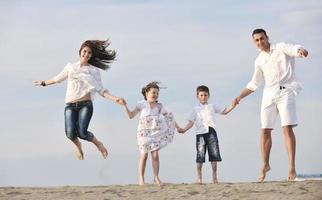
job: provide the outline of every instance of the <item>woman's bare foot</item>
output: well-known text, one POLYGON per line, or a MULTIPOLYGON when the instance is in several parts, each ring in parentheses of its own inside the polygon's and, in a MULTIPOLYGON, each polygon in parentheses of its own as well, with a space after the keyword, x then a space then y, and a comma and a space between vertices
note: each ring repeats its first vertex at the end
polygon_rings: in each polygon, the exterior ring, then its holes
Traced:
POLYGON ((81 147, 77 147, 76 154, 78 160, 84 160, 84 155, 81 147))
POLYGON ((161 186, 163 184, 157 175, 155 178, 154 176, 154 182, 159 186, 161 186))
POLYGON ((104 145, 102 144, 104 143, 99 142, 99 144, 97 146, 98 149, 101 153, 105 160, 107 158, 108 152, 104 145))
POLYGON ((95 136, 91 142, 94 144, 95 144, 95 145, 101 153, 104 158, 105 160, 108 154, 108 151, 107 150, 104 146, 102 142, 100 142, 95 136))
POLYGON ((260 172, 259 179, 258 177, 259 182, 263 182, 266 176, 266 173, 271 169, 269 165, 265 165, 267 166, 264 166, 260 172))
POLYGON ((139 177, 139 184, 140 186, 144 186, 145 185, 144 178, 145 177, 139 177))
POLYGON ((297 175, 296 176, 296 172, 295 168, 291 168, 293 169, 289 170, 288 177, 288 181, 294 181, 297 175))
POLYGON ((82 149, 82 145, 78 138, 75 139, 71 141, 75 144, 77 149, 76 150, 76 155, 78 160, 84 160, 84 155, 82 149))

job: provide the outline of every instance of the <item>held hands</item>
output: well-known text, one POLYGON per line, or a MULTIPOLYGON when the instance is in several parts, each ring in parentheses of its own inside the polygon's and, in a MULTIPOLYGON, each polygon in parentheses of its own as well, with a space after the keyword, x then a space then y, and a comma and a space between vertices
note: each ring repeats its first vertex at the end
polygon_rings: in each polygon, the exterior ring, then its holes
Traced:
POLYGON ((175 122, 175 127, 178 133, 180 133, 184 134, 187 130, 188 129, 182 128, 176 123, 178 122, 175 122))
POLYGON ((303 49, 299 49, 298 52, 299 57, 303 57, 301 58, 306 57, 308 56, 308 51, 307 50, 302 48, 303 49))
POLYGON ((232 102, 232 106, 234 109, 237 105, 237 103, 238 105, 240 100, 237 96, 232 102))
POLYGON ((119 97, 115 99, 115 102, 120 105, 124 106, 128 104, 127 103, 123 98, 119 98, 119 97))
POLYGON ((177 130, 178 133, 184 134, 186 131, 185 129, 178 127, 177 130))
POLYGON ((36 80, 35 82, 34 80, 34 86, 44 86, 44 81, 40 80, 36 80))

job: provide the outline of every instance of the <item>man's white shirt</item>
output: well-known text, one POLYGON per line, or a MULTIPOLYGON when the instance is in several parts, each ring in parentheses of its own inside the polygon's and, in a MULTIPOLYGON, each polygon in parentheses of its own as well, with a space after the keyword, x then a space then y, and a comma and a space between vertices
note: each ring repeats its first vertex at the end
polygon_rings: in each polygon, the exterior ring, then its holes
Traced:
POLYGON ((253 91, 254 91, 260 86, 262 81, 265 80, 265 84, 263 96, 267 99, 274 98, 277 93, 278 95, 281 86, 291 89, 295 94, 298 94, 302 88, 294 73, 295 67, 295 57, 299 57, 298 53, 299 49, 303 48, 302 46, 283 43, 279 43, 275 44, 271 44, 269 53, 261 51, 255 61, 255 68, 253 76, 251 80, 245 87, 253 91))

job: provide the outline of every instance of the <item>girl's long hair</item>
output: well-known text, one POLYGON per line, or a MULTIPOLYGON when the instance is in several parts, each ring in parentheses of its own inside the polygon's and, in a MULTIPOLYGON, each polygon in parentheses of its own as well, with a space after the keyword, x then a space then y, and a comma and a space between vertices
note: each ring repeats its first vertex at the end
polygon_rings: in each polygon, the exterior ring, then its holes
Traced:
POLYGON ((81 54, 81 50, 87 46, 88 47, 92 50, 92 56, 88 62, 90 64, 96 67, 101 69, 106 70, 110 68, 110 64, 115 60, 116 55, 116 51, 114 50, 108 50, 106 49, 109 45, 110 44, 108 40, 88 40, 84 42, 83 43, 79 50, 79 55, 81 54))

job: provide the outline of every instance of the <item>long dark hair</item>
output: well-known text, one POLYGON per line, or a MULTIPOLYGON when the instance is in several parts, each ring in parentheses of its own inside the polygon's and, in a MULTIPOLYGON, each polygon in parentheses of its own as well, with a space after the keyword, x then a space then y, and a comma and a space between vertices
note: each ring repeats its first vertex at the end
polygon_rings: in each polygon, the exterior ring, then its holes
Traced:
POLYGON ((109 45, 110 44, 108 40, 88 40, 84 42, 83 42, 79 50, 79 55, 80 55, 83 48, 88 47, 92 50, 92 56, 88 62, 90 64, 96 67, 101 69, 106 70, 110 68, 110 63, 115 60, 116 55, 116 51, 114 50, 108 50, 106 49, 109 45))
POLYGON ((144 87, 142 88, 141 92, 144 97, 145 101, 146 99, 147 101, 146 94, 150 89, 154 88, 160 90, 159 83, 160 85, 160 82, 154 81, 152 82, 151 82, 144 87))

